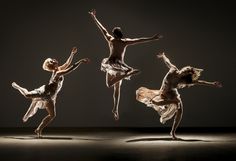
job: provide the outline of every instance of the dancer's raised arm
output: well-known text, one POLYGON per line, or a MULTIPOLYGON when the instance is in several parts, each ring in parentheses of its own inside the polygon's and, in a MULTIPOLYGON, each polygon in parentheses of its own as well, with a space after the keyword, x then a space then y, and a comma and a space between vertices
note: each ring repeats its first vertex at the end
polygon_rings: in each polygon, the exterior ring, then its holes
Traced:
POLYGON ((98 27, 101 31, 106 40, 109 41, 112 37, 108 32, 106 28, 100 23, 96 17, 96 10, 90 10, 92 11, 88 12, 91 16, 95 22, 98 27))
POLYGON ((156 56, 161 59, 162 59, 167 66, 168 68, 178 70, 178 68, 170 62, 169 58, 167 58, 164 52, 160 53, 156 56))
POLYGON ((71 53, 69 57, 66 62, 62 65, 57 68, 60 70, 64 70, 69 67, 72 61, 74 56, 77 52, 78 51, 76 47, 73 47, 71 51, 71 53))
POLYGON ((72 65, 64 70, 59 71, 56 73, 56 77, 57 77, 68 74, 76 69, 80 64, 84 63, 88 63, 91 61, 87 58, 83 58, 85 59, 82 59, 72 65))
POLYGON ((160 40, 158 39, 162 38, 162 35, 156 34, 151 37, 145 37, 130 39, 131 38, 126 38, 125 41, 127 45, 133 45, 141 43, 144 43, 156 40, 160 40))

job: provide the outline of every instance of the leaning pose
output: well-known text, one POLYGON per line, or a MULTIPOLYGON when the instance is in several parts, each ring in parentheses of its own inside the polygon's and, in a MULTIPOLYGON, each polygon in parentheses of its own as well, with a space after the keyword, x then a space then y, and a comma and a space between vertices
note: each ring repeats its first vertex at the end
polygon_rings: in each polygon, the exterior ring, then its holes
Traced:
POLYGON ((46 110, 48 114, 42 121, 35 131, 35 132, 39 138, 40 136, 41 138, 43 129, 55 118, 56 114, 56 99, 57 95, 61 89, 63 84, 64 79, 64 75, 68 74, 74 70, 82 63, 88 63, 89 59, 88 58, 82 59, 72 65, 71 64, 72 60, 74 56, 77 52, 77 48, 75 47, 74 47, 71 52, 70 56, 64 64, 60 66, 59 65, 58 61, 56 59, 48 58, 44 61, 42 68, 47 71, 51 72, 52 74, 48 84, 41 86, 40 88, 29 91, 27 89, 20 86, 16 83, 14 82, 12 83, 12 87, 16 89, 25 97, 32 100, 32 102, 28 110, 24 116, 23 118, 23 122, 25 122, 36 113, 38 109, 46 109, 46 110))
POLYGON ((164 53, 162 53, 156 56, 164 61, 164 62, 169 69, 168 73, 166 75, 163 80, 160 90, 155 90, 149 89, 145 87, 140 87, 136 92, 136 99, 150 107, 154 108, 160 115, 160 122, 164 124, 168 120, 174 117, 174 119, 171 132, 170 133, 173 139, 177 139, 175 132, 181 120, 183 112, 183 106, 178 89, 191 86, 198 85, 203 85, 215 87, 222 87, 221 83, 217 82, 218 81, 212 82, 205 81, 203 80, 199 80, 200 75, 203 70, 189 66, 186 66, 179 70, 176 66, 171 63, 164 53))

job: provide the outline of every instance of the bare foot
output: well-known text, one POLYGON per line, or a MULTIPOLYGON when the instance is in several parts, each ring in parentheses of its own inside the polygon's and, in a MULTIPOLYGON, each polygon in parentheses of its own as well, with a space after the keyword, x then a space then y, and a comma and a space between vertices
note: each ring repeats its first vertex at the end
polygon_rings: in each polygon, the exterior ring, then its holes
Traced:
POLYGON ((27 119, 23 117, 22 120, 24 123, 27 122, 27 119))
POLYGON ((114 118, 116 121, 119 120, 119 115, 118 111, 112 111, 113 115, 114 113, 114 118))
POLYGON ((16 89, 20 88, 19 87, 19 85, 14 82, 12 82, 12 87, 16 89))
POLYGON ((160 122, 163 124, 167 123, 166 122, 166 120, 164 120, 161 116, 160 118, 160 122))
POLYGON ((171 130, 170 135, 171 135, 173 140, 182 140, 180 138, 176 137, 175 132, 172 132, 171 130))
POLYGON ((41 131, 38 129, 37 128, 34 132, 36 133, 37 137, 38 138, 42 138, 42 131, 41 131))
POLYGON ((139 74, 140 72, 141 71, 137 69, 133 69, 133 70, 128 71, 126 75, 128 76, 133 75, 139 74))

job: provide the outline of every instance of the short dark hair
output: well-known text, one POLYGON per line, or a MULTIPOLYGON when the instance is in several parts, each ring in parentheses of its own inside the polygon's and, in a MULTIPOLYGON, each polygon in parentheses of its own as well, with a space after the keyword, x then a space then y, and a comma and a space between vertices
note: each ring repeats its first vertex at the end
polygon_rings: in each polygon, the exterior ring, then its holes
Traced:
POLYGON ((120 27, 114 27, 112 31, 113 34, 115 38, 122 38, 123 36, 123 35, 122 31, 120 27))
POLYGON ((192 75, 193 74, 189 74, 185 75, 181 77, 182 81, 183 81, 187 84, 191 84, 193 82, 192 75))

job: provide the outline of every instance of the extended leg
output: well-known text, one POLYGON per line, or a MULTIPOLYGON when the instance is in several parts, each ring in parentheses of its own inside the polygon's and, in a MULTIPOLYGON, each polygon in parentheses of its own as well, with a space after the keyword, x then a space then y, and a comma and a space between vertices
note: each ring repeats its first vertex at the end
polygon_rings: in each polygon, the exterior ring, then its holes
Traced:
POLYGON ((25 88, 22 87, 17 84, 18 83, 13 82, 12 85, 13 88, 17 89, 20 93, 26 97, 26 94, 30 92, 25 88))
POLYGON ((183 106, 181 101, 180 101, 178 110, 176 112, 174 120, 172 127, 172 129, 170 133, 170 134, 174 140, 178 139, 176 136, 175 132, 176 132, 177 127, 178 127, 180 122, 182 118, 183 110, 183 106))
POLYGON ((119 118, 119 114, 118 110, 120 97, 120 90, 122 82, 123 81, 120 81, 115 84, 114 85, 114 90, 113 94, 114 106, 112 112, 114 115, 115 120, 118 120, 119 118))
POLYGON ((41 138, 42 132, 42 130, 53 120, 56 116, 55 106, 53 101, 50 101, 46 103, 46 109, 48 113, 48 114, 42 121, 38 127, 35 131, 35 132, 39 138, 40 136, 41 138))
POLYGON ((40 95, 37 91, 33 90, 34 91, 28 91, 27 89, 20 86, 14 82, 12 83, 12 87, 18 90, 24 97, 29 98, 35 98, 40 97, 40 95))

